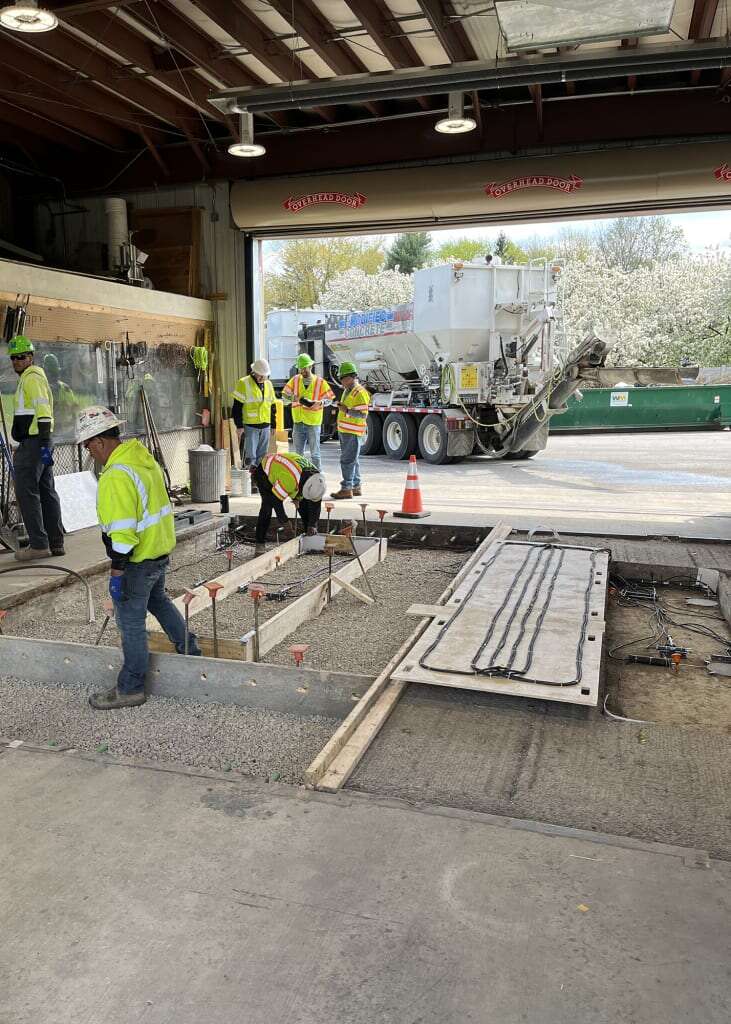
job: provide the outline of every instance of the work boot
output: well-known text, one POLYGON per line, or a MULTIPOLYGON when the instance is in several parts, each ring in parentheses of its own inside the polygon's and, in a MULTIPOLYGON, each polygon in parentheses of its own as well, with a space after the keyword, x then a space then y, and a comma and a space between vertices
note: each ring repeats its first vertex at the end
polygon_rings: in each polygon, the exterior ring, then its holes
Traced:
POLYGON ((120 693, 115 687, 110 690, 93 694, 89 698, 89 704, 96 710, 106 710, 135 707, 146 703, 146 695, 144 691, 138 691, 130 693, 120 693))
POLYGON ((254 556, 256 557, 265 554, 266 550, 266 546, 263 542, 262 544, 256 543, 254 551, 254 556))
POLYGON ((38 549, 31 547, 26 547, 15 552, 14 556, 16 560, 23 562, 28 561, 28 562, 51 557, 51 552, 48 548, 38 549))
POLYGON ((282 541, 287 541, 295 538, 295 530, 289 522, 288 524, 279 531, 278 530, 278 535, 282 541))
POLYGON ((50 551, 52 557, 60 557, 65 555, 65 548, 63 542, 55 544, 51 544, 50 551))
POLYGON ((352 490, 353 495, 354 497, 358 497, 362 496, 362 488, 359 486, 354 486, 352 490))
POLYGON ((330 497, 336 500, 345 499, 352 499, 354 495, 354 491, 352 489, 346 488, 341 487, 337 492, 332 492, 330 497))

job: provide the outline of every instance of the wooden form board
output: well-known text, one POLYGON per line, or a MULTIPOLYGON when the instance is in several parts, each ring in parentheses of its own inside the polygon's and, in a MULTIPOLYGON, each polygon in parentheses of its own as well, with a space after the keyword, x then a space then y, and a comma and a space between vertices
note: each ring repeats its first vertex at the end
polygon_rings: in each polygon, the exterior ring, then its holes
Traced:
MULTIPOLYGON (((331 589, 326 579, 261 625, 259 633, 259 658, 275 647, 304 623, 320 615, 328 603, 330 590, 333 598, 361 576, 361 567, 356 558, 333 574, 331 589)), ((323 550, 325 537, 321 535, 314 538, 297 538, 216 578, 224 589, 218 592, 217 603, 238 591, 239 587, 271 572, 276 566, 276 555, 280 552, 280 565, 303 552, 323 550)), ((239 639, 219 638, 219 656, 235 660, 254 661, 255 637, 252 629, 239 639)), ((363 567, 366 571, 387 556, 387 542, 380 545, 377 540, 362 538, 354 539, 363 567)), ((172 651, 172 646, 164 635, 157 631, 157 621, 148 615, 147 625, 151 649, 158 651, 172 651)), ((192 591, 197 596, 189 605, 189 617, 211 606, 211 601, 207 591, 202 586, 192 591)), ((200 638, 205 647, 204 654, 212 653, 213 642, 211 637, 200 638)), ((180 596, 173 602, 184 615, 184 607, 180 596)))
POLYGON ((449 600, 441 617, 436 617, 393 673, 393 678, 434 685, 536 698, 592 706, 598 705, 609 552, 565 545, 504 541, 488 559, 481 559, 449 600))
MULTIPOLYGON (((304 774, 308 784, 322 791, 336 792, 344 785, 394 708, 408 684, 409 680, 396 680, 392 678, 393 671, 409 652, 429 625, 429 618, 424 618, 386 666, 310 765, 304 774)), ((488 535, 439 598, 438 605, 444 605, 480 559, 485 557, 493 545, 510 535, 511 527, 500 521, 488 535)))

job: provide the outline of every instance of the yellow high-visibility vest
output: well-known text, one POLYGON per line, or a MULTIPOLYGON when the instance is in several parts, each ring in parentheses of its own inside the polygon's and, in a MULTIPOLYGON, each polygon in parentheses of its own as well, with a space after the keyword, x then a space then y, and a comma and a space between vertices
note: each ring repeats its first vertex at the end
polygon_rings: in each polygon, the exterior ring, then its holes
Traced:
POLYGON ((294 423, 303 423, 309 426, 316 426, 321 425, 323 418, 323 408, 315 410, 302 405, 299 400, 303 397, 313 402, 320 402, 334 399, 334 394, 328 383, 322 377, 312 374, 307 383, 301 374, 296 374, 283 388, 282 397, 291 400, 292 406, 292 419, 294 423))
POLYGON ((343 392, 340 401, 337 420, 337 428, 339 433, 352 434, 358 436, 364 436, 366 428, 366 421, 370 400, 370 394, 360 383, 356 383, 351 389, 343 392), (359 412, 360 416, 352 415, 359 412))
POLYGON ((50 420, 50 429, 53 430, 53 398, 49 383, 42 368, 35 365, 30 365, 21 374, 17 385, 14 400, 14 415, 21 416, 34 416, 28 431, 28 436, 38 436, 38 419, 50 420))
POLYGON ((145 446, 135 438, 121 444, 115 449, 105 465, 99 480, 97 498, 97 511, 102 530, 111 538, 114 551, 129 555, 130 561, 135 562, 158 558, 171 552, 176 544, 173 514, 161 469, 145 446))
POLYGON ((244 423, 250 425, 270 423, 272 405, 276 397, 272 383, 268 378, 264 380, 263 390, 251 374, 239 379, 235 389, 231 394, 232 398, 242 403, 244 423))
POLYGON ((288 498, 293 499, 300 493, 302 474, 304 470, 316 470, 314 464, 304 456, 294 453, 268 455, 262 462, 263 469, 272 485, 274 496, 283 501, 288 498))

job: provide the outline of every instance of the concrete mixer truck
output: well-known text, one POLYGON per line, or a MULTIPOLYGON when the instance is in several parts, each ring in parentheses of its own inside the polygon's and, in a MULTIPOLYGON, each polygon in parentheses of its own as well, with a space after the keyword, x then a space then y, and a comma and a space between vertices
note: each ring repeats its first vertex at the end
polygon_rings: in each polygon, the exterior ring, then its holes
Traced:
MULTIPOLYGON (((345 361, 354 361, 372 397, 362 454, 384 454, 397 461, 416 453, 432 464, 454 463, 475 452, 497 459, 529 459, 547 446, 549 417, 564 411, 566 400, 585 382, 595 386, 640 380, 634 368, 603 368, 609 346, 590 332, 574 350, 567 350, 558 295, 562 269, 560 262, 540 260, 519 266, 480 262, 441 265, 416 271, 413 303, 365 312, 322 312, 322 322, 301 327, 300 345, 309 349, 317 339, 324 342, 324 373, 345 361)), ((676 371, 641 369, 642 383, 676 383, 676 371)))

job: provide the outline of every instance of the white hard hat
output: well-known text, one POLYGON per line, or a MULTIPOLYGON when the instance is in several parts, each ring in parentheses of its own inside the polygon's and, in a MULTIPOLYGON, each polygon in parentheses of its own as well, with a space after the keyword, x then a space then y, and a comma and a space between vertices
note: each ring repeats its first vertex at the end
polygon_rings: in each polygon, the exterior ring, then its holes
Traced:
POLYGON ((268 378, 271 373, 271 369, 269 363, 264 359, 256 359, 251 365, 252 372, 268 378))
POLYGON ((122 426, 125 421, 118 419, 107 407, 96 405, 87 407, 79 412, 76 421, 75 439, 77 443, 83 443, 114 427, 122 426))
POLYGON ((303 486, 302 493, 303 498, 310 501, 317 501, 321 500, 325 493, 326 489, 326 482, 323 473, 317 473, 310 476, 303 486))

